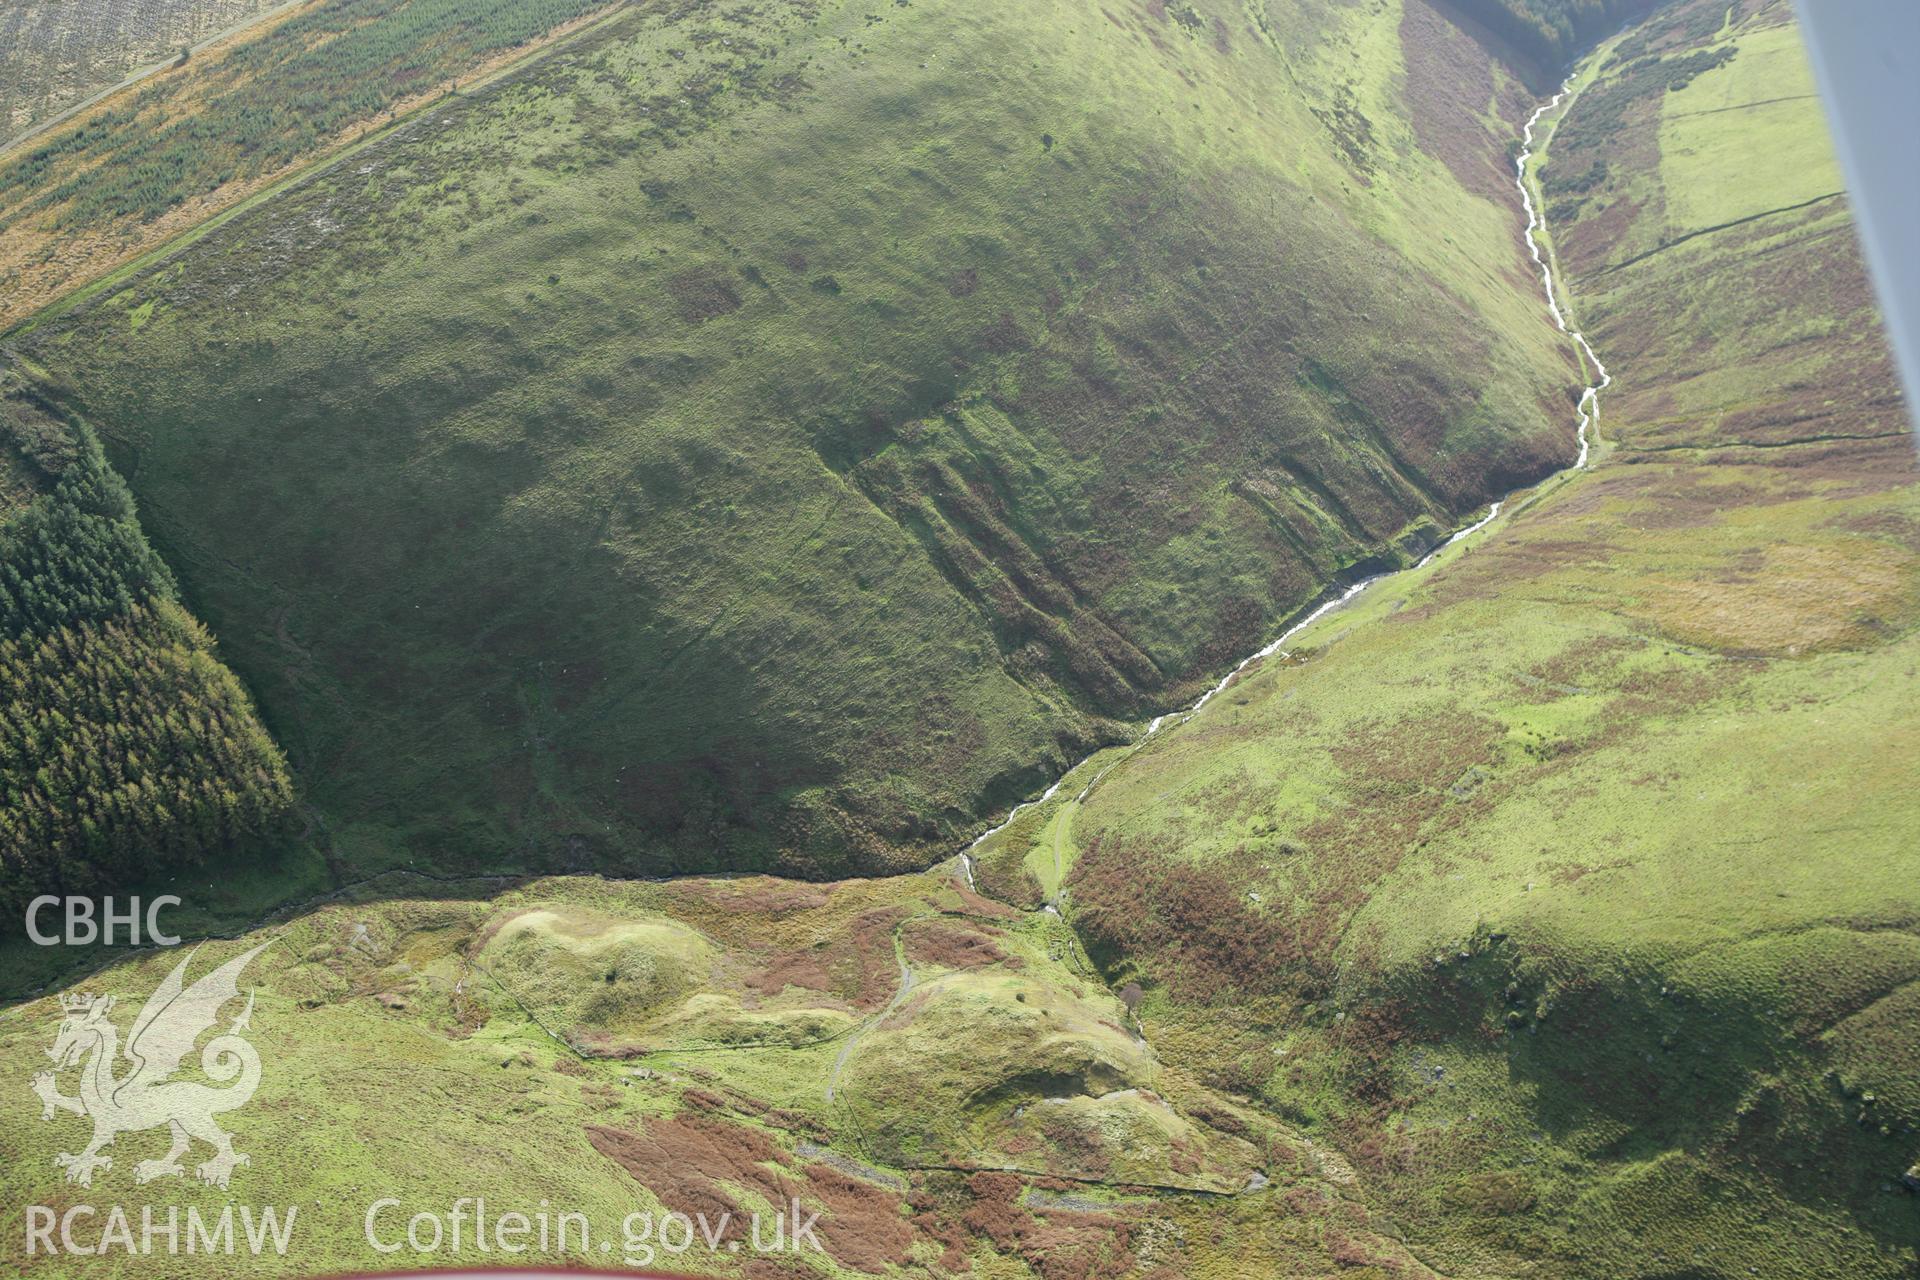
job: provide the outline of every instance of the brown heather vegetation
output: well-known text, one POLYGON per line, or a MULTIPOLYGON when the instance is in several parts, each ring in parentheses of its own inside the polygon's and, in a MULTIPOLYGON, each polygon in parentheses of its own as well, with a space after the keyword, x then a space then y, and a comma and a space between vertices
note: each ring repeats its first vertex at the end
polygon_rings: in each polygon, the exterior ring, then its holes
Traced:
POLYGON ((784 1155, 760 1129, 747 1125, 692 1113, 651 1119, 634 1131, 593 1124, 586 1129, 593 1148, 620 1165, 676 1211, 691 1215, 704 1214, 716 1228, 722 1214, 732 1214, 724 1238, 746 1241, 749 1224, 738 1198, 722 1184, 731 1184, 758 1194, 770 1204, 785 1204, 800 1186, 785 1165, 784 1155))
POLYGON ((1009 1174, 982 1171, 967 1178, 964 1197, 953 1197, 965 1205, 959 1216, 968 1234, 988 1240, 1001 1252, 1021 1256, 1046 1280, 1108 1280, 1126 1274, 1135 1261, 1128 1247, 1130 1232, 1127 1224, 1114 1216, 1066 1211, 1034 1212, 1020 1203, 1028 1180, 1009 1174))
POLYGON ((707 1115, 684 1113, 652 1118, 632 1131, 603 1125, 588 1125, 588 1137, 595 1149, 621 1166, 675 1212, 704 1215, 716 1230, 724 1213, 732 1215, 715 1238, 748 1243, 754 1207, 729 1188, 738 1188, 760 1198, 768 1207, 788 1211, 794 1199, 822 1215, 817 1234, 823 1248, 837 1263, 863 1273, 880 1274, 907 1261, 916 1230, 903 1213, 904 1201, 898 1192, 818 1162, 801 1163, 754 1126, 707 1115))
MULTIPOLYGON (((1508 519, 1402 587, 1383 587, 1305 636, 1285 669, 1269 664, 1115 770, 1072 815, 1079 862, 1068 897, 1110 979, 1143 981, 1142 1026, 1164 1061, 1292 1119, 1352 1166, 1357 1196, 1391 1214, 1410 1246, 1450 1274, 1684 1277, 1910 1275, 1915 1239, 1906 1185, 1920 1105, 1907 1034, 1920 1007, 1910 868, 1915 625, 1920 622, 1920 471, 1844 202, 1762 153, 1771 145, 1818 160, 1818 109, 1798 81, 1787 4, 1673 4, 1602 63, 1600 92, 1582 92, 1546 154, 1550 220, 1573 312, 1612 371, 1591 470, 1510 503, 1508 519), (1208 912, 1240 931, 1256 913, 1288 919, 1269 962, 1210 932, 1208 912), (1728 172, 1786 185, 1742 191, 1728 172)), ((1320 1240, 1341 1270, 1387 1269, 1374 1245, 1338 1222, 1320 1240)), ((1319 1199, 1298 1186, 1283 1198, 1305 1211, 1319 1199)))
POLYGON ((933 921, 919 924, 902 932, 903 943, 911 964, 954 969, 972 968, 995 964, 1005 964, 1013 968, 1020 968, 1020 962, 1006 953, 993 939, 998 931, 988 926, 933 921))
POLYGON ((1248 905, 1245 888, 1226 870, 1153 857, 1138 838, 1106 834, 1090 842, 1074 868, 1075 922, 1095 960, 1110 964, 1130 956, 1154 956, 1151 972, 1143 974, 1184 1001, 1212 1004, 1250 994, 1309 993, 1320 979, 1309 962, 1327 954, 1335 935, 1307 931, 1306 925, 1248 905))

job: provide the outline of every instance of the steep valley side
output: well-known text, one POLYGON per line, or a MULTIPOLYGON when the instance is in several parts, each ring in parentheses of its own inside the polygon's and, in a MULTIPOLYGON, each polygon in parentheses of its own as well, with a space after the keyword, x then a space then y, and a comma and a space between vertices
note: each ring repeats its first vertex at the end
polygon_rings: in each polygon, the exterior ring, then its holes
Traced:
POLYGON ((144 520, 293 761, 312 814, 300 856, 348 877, 386 870, 775 868, 808 877, 926 865, 1092 746, 1128 737, 1127 722, 1191 698, 1339 576, 1412 559, 1487 500, 1569 461, 1564 404, 1578 376, 1534 302, 1513 227, 1504 147, 1531 102, 1512 69, 1424 0, 1395 7, 998 5, 865 7, 772 1, 717 13, 695 6, 635 9, 469 96, 451 99, 337 165, 15 339, 51 399, 101 432, 140 500, 144 520))

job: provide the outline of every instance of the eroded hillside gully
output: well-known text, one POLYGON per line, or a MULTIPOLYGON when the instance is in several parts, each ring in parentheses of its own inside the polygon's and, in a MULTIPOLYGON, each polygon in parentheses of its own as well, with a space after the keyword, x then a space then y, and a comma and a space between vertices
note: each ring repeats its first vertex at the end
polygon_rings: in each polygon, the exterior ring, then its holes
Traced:
MULTIPOLYGON (((1558 328, 1567 335, 1595 377, 1584 389, 1577 405, 1576 439, 1579 451, 1573 464, 1549 480, 1588 468, 1590 461, 1593 431, 1598 422, 1599 393, 1610 385, 1613 378, 1582 332, 1570 325, 1556 295, 1550 256, 1539 239, 1546 228, 1543 213, 1536 207, 1528 183, 1528 164, 1534 157, 1535 131, 1544 116, 1558 109, 1574 93, 1571 75, 1552 98, 1538 106, 1522 127, 1522 147, 1515 160, 1515 182, 1526 219, 1523 238, 1540 277, 1548 310, 1558 328)), ((1184 723, 1255 663, 1276 655, 1287 656, 1283 646, 1296 634, 1376 584, 1417 573, 1450 547, 1489 526, 1499 515, 1509 497, 1493 502, 1486 515, 1443 540, 1412 566, 1359 579, 1315 607, 1264 647, 1247 657, 1189 707, 1155 717, 1133 744, 1128 754, 1138 750, 1169 724, 1184 723)), ((1066 778, 1091 759, 1091 755, 1076 764, 1037 797, 1015 806, 1001 822, 977 837, 958 855, 959 873, 970 890, 975 887, 974 850, 1010 826, 1025 810, 1050 802, 1066 778)), ((1124 757, 1098 772, 1075 798, 1082 801, 1124 757)), ((1050 900, 1042 909, 1057 914, 1056 903, 1050 900)))

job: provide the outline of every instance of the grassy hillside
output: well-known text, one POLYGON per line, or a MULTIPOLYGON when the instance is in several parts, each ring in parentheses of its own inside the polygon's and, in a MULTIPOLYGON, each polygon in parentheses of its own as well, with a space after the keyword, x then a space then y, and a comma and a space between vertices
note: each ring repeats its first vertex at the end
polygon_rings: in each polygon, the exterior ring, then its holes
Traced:
POLYGON ((922 863, 1131 719, 1187 697, 1350 566, 1399 559, 1495 496, 1568 460, 1569 357, 1529 296, 1502 166, 1523 99, 1507 72, 1427 5, 816 4, 769 0, 753 6, 653 5, 623 13, 538 63, 440 107, 19 338, 122 460, 151 531, 302 773, 335 864, 351 872, 391 866, 777 867, 812 875, 922 863))
POLYGON ((1911 774, 1920 636, 1920 475, 1842 199, 1805 200, 1832 170, 1786 5, 1678 5, 1591 63, 1546 153, 1557 248, 1573 309, 1618 380, 1602 399, 1602 449, 1593 470, 1545 487, 1482 535, 1324 619, 1194 717, 1115 766, 1066 818, 1070 916, 1111 978, 1143 985, 1142 1022, 1162 1056, 1302 1124, 1353 1160, 1370 1203, 1393 1214, 1424 1261, 1448 1275, 1889 1277, 1913 1273, 1920 1230, 1902 1175, 1920 1155, 1920 1089, 1910 1045, 1920 1008, 1920 878, 1911 774))

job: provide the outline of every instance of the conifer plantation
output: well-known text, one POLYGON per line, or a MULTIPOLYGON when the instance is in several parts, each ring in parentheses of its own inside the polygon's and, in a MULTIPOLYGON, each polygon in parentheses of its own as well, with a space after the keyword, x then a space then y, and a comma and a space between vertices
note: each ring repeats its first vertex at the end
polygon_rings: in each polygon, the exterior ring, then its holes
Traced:
POLYGON ((276 832, 290 811, 293 794, 285 760, 257 719, 245 689, 215 656, 210 635, 177 601, 174 580, 141 533, 132 498, 88 429, 51 418, 23 399, 0 401, 0 445, 8 454, 0 487, 0 902, 13 914, 39 892, 94 892, 159 877, 221 853, 236 853, 276 832))

